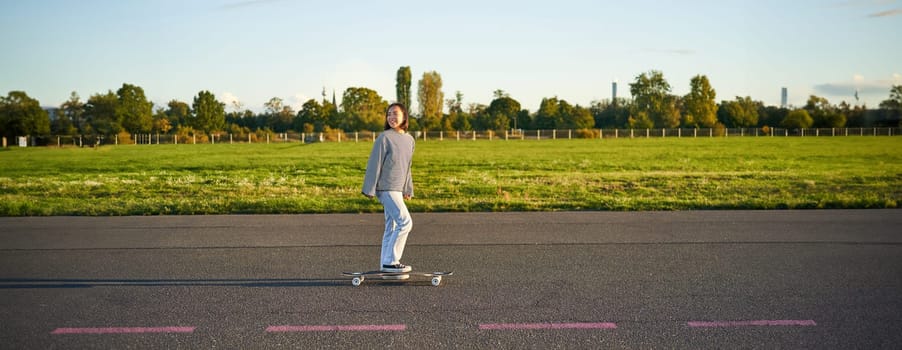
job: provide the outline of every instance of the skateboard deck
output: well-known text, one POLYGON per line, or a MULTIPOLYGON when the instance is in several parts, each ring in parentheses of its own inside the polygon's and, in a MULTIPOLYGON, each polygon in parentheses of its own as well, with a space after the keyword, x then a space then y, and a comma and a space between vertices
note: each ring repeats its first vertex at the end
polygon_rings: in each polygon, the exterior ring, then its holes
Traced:
POLYGON ((349 276, 353 277, 351 281, 354 286, 359 286, 367 278, 380 278, 384 280, 401 281, 406 281, 410 276, 425 277, 431 278, 431 284, 434 286, 439 286, 443 277, 452 275, 454 271, 442 272, 419 272, 415 271, 403 272, 385 272, 377 270, 372 271, 362 272, 342 272, 342 276, 349 276), (404 276, 408 276, 408 278, 401 278, 404 276))

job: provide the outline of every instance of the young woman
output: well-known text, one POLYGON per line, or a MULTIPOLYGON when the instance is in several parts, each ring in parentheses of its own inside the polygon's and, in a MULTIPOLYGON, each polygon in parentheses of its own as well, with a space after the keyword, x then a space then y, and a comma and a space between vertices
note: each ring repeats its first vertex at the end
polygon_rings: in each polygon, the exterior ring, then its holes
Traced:
POLYGON ((376 197, 384 205, 385 225, 381 251, 381 272, 409 272, 412 268, 400 262, 408 235, 412 228, 412 221, 404 200, 413 197, 413 186, 411 174, 411 165, 415 142, 413 137, 407 133, 409 122, 407 109, 403 104, 393 103, 387 108, 383 133, 376 139, 368 161, 362 192, 366 196, 370 198, 376 197))

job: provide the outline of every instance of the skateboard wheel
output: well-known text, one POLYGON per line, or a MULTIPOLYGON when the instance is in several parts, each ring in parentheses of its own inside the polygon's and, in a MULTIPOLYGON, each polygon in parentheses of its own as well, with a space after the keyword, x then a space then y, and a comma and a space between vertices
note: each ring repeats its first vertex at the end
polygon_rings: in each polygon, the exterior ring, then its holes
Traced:
POLYGON ((437 276, 432 278, 431 283, 434 286, 439 286, 441 282, 441 277, 439 276, 437 276))
POLYGON ((362 277, 355 277, 352 279, 352 283, 355 287, 360 285, 363 282, 364 278, 362 277))

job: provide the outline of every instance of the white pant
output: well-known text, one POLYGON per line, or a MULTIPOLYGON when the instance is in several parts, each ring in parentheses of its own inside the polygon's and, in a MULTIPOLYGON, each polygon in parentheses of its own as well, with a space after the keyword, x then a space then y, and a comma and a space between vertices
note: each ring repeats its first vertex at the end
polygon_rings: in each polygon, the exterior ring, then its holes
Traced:
POLYGON ((385 225, 381 253, 381 264, 386 265, 391 265, 400 263, 400 262, 409 232, 412 230, 412 220, 405 203, 402 193, 398 191, 376 191, 377 199, 384 205, 385 225))

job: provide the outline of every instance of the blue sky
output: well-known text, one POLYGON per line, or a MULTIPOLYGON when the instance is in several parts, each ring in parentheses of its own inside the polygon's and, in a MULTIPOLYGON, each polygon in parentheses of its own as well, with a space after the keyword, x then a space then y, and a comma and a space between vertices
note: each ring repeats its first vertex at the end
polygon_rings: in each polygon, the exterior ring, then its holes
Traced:
POLYGON ((677 95, 687 94, 692 76, 706 74, 716 91, 718 101, 746 95, 770 105, 780 105, 780 87, 788 87, 790 105, 802 106, 812 93, 837 104, 844 100, 854 104, 856 88, 861 101, 871 107, 888 98, 891 85, 902 83, 902 0, 845 0, 597 1, 398 1, 200 0, 196 1, 4 0, 0 2, 0 94, 21 89, 47 106, 59 106, 74 90, 85 100, 94 94, 117 90, 124 82, 140 86, 157 108, 174 99, 190 103, 200 90, 210 90, 223 102, 238 100, 248 109, 260 111, 267 100, 277 96, 296 109, 309 98, 320 98, 323 88, 340 96, 347 87, 369 87, 389 101, 394 100, 395 73, 400 66, 411 66, 415 97, 417 80, 428 70, 440 73, 446 99, 462 91, 464 103, 489 103, 499 88, 534 112, 544 97, 557 97, 582 106, 611 97, 611 82, 618 81, 618 97, 629 97, 629 83, 644 71, 661 70, 677 95))

